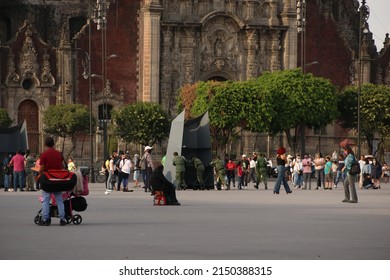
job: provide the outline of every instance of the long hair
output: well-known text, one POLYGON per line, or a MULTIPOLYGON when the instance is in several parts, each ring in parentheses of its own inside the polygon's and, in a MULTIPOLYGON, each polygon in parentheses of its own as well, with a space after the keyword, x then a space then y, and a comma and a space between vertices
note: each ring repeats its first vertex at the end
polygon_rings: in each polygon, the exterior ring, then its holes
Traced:
POLYGON ((350 146, 346 146, 345 145, 344 150, 347 151, 347 154, 351 154, 354 155, 354 153, 351 147, 350 146))

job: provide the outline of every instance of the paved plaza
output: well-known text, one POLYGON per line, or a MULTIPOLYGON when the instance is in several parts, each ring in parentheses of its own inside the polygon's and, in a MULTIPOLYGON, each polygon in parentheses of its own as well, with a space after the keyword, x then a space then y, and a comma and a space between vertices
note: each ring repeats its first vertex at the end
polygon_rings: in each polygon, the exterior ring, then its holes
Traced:
MULTIPOLYGON (((292 194, 287 195, 282 189, 280 195, 274 195, 271 190, 255 190, 251 183, 247 190, 215 191, 197 191, 189 190, 176 192, 182 206, 153 206, 150 194, 138 189, 130 193, 114 191, 111 195, 104 195, 104 184, 95 183, 90 185, 90 195, 86 197, 88 204, 87 210, 79 213, 83 219, 82 224, 60 227, 58 219, 53 218, 51 227, 35 226, 33 219, 41 206, 38 200, 39 192, 8 192, 0 191, 0 259, 5 260, 53 259, 110 260, 146 260, 150 259, 177 260, 249 259, 260 260, 335 260, 340 259, 363 260, 390 259, 390 184, 382 184, 382 190, 358 190, 359 204, 348 204, 340 202, 344 198, 342 188, 331 190, 293 190, 292 194)), ((269 184, 273 187, 274 181, 269 184)))

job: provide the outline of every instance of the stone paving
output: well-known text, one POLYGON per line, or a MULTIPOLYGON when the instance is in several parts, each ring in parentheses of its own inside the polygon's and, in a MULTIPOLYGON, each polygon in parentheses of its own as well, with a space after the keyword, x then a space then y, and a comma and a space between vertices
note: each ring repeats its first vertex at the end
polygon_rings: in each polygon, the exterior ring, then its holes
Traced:
POLYGON ((282 187, 280 195, 273 194, 272 190, 254 189, 253 184, 249 184, 248 190, 211 191, 197 191, 189 190, 176 192, 182 206, 152 206, 152 196, 140 189, 127 193, 115 191, 105 196, 103 184, 90 184, 90 195, 86 197, 88 204, 87 210, 79 213, 84 218, 80 225, 71 224, 60 228, 58 219, 53 218, 51 227, 35 226, 33 219, 41 206, 38 200, 39 192, 17 192, 10 193, 0 190, 0 259, 5 260, 66 259, 97 260, 124 260, 128 259, 139 260, 157 259, 168 260, 214 260, 234 259, 241 260, 249 259, 260 260, 365 260, 390 259, 390 184, 383 184, 380 190, 358 190, 359 204, 342 204, 343 192, 341 187, 331 190, 293 190, 292 194, 286 194, 282 187))

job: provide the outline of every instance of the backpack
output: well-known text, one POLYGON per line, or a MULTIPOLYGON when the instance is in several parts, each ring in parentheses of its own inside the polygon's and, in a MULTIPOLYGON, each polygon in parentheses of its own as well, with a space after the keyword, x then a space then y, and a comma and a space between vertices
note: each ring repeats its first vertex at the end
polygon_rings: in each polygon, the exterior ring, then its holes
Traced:
POLYGON ((353 176, 356 175, 360 174, 361 172, 360 166, 359 162, 355 160, 352 164, 351 167, 350 171, 349 169, 349 174, 353 176))

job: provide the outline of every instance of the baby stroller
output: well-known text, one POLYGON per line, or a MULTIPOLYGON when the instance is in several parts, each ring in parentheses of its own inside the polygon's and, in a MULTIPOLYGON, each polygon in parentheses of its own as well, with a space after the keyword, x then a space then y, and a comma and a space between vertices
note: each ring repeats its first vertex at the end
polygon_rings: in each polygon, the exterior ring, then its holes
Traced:
MULTIPOLYGON (((85 171, 77 171, 75 173, 77 177, 77 182, 75 187, 70 191, 63 192, 62 195, 64 205, 65 213, 65 217, 67 224, 74 223, 72 224, 78 225, 82 223, 82 216, 78 214, 73 214, 73 211, 81 212, 86 210, 87 206, 87 200, 83 197, 89 195, 88 180, 88 173, 85 171)), ((58 211, 57 202, 53 194, 51 194, 50 213, 50 217, 58 218, 58 211)), ((42 221, 42 209, 38 211, 38 212, 34 219, 35 224, 39 225, 42 221)), ((42 203, 42 196, 40 196, 40 200, 42 203)))

